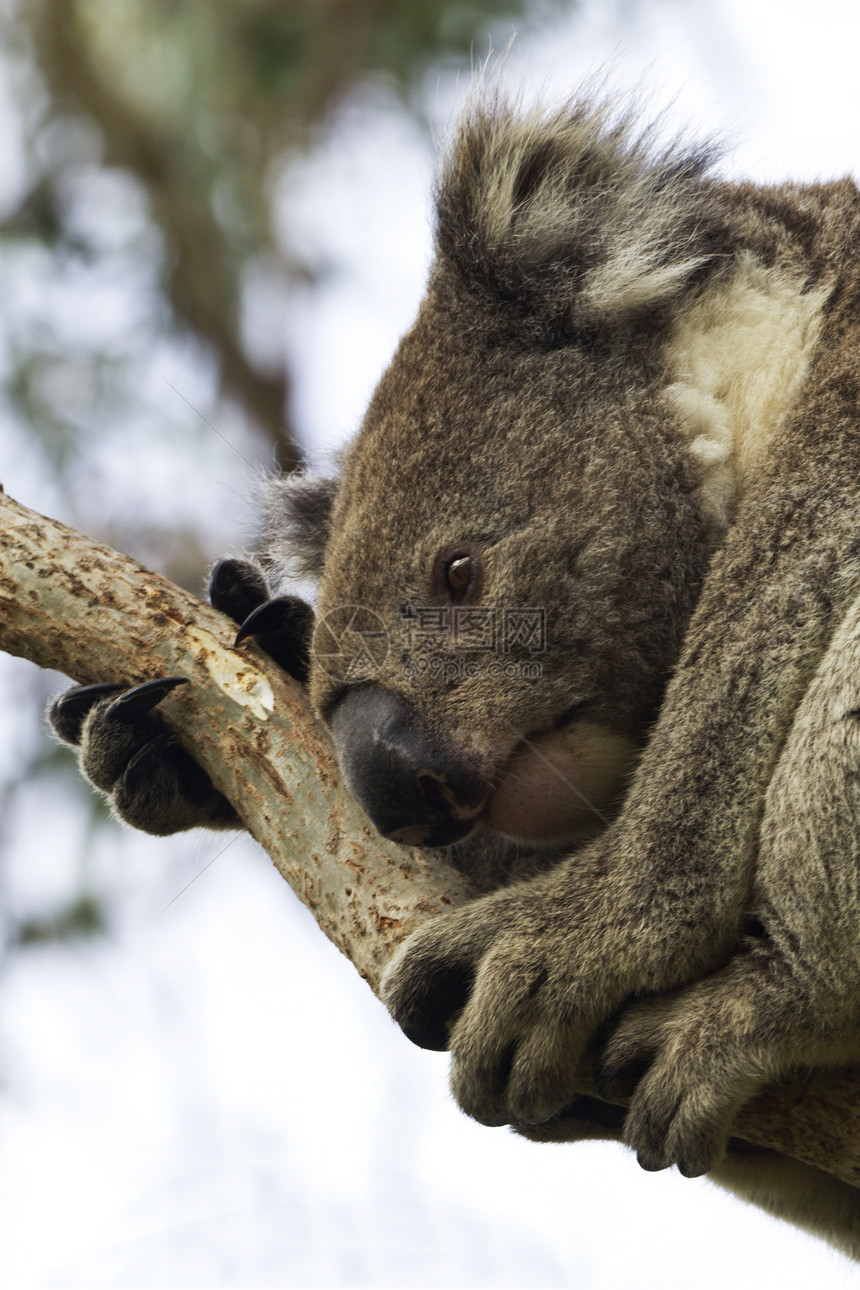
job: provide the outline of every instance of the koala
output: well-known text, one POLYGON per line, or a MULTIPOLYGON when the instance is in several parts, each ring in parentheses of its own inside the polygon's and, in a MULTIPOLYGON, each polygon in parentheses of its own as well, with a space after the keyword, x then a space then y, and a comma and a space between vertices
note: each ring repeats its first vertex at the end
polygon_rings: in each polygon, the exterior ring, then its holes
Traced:
MULTIPOLYGON (((333 479, 277 478, 267 484, 258 556, 215 566, 210 599, 309 689, 311 703, 329 726, 347 785, 383 837, 435 849, 475 877, 485 894, 421 927, 394 955, 384 981, 384 1000, 409 1039, 450 1052, 452 1093, 466 1114, 541 1141, 620 1136, 646 1169, 708 1175, 860 1257, 860 1190, 730 1138, 736 1111, 763 1086, 798 1069, 860 1062, 860 195, 853 181, 771 187, 721 181, 712 149, 663 143, 630 112, 580 97, 555 110, 524 110, 486 93, 474 97, 444 158, 436 191, 435 254, 424 299, 333 479), (586 1071, 601 1094, 629 1093, 627 1112, 576 1092, 586 1071), (289 593, 297 573, 317 579, 316 614, 289 593)), ((51 710, 58 735, 81 746, 84 770, 129 822, 158 834, 193 825, 235 826, 237 817, 189 755, 169 742, 155 706, 177 677, 126 691, 107 683, 68 692, 51 710)))

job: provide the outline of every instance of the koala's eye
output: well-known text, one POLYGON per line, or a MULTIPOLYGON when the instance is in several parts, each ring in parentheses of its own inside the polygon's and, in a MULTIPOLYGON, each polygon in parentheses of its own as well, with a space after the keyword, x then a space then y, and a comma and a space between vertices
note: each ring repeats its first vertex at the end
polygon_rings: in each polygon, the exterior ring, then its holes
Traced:
POLYGON ((479 592, 481 577, 481 562, 480 550, 476 545, 468 543, 461 545, 444 548, 437 555, 433 576, 433 583, 436 595, 445 601, 456 604, 474 600, 479 592))
POLYGON ((445 571, 445 578, 446 586, 453 600, 458 601, 464 599, 473 581, 475 560, 469 555, 461 555, 454 558, 448 562, 445 571))
POLYGON ((433 564, 431 587, 435 603, 461 604, 475 601, 480 594, 483 577, 483 562, 480 544, 468 541, 444 546, 438 550, 433 564))

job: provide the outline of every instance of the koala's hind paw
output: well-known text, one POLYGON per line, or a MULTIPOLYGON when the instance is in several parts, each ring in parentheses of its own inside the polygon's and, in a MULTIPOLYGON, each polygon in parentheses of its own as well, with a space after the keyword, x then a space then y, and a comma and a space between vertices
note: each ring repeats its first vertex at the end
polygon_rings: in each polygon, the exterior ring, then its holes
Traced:
POLYGON ((269 599, 267 586, 261 572, 250 562, 225 558, 213 567, 209 584, 209 599, 213 607, 225 613, 241 626, 235 640, 236 646, 252 638, 264 652, 297 681, 305 685, 308 679, 310 647, 314 624, 313 609, 298 597, 286 596, 269 599))
POLYGON ((607 1091, 623 1085, 631 1071, 644 1071, 633 1093, 624 1128, 624 1141, 636 1151, 639 1164, 650 1172, 676 1165, 683 1175, 693 1177, 709 1172, 723 1160, 735 1115, 766 1079, 767 1062, 755 1043, 732 1031, 732 1011, 721 1013, 718 999, 707 981, 676 996, 645 1001, 625 1011, 601 1058, 598 1091, 607 1091))
POLYGON ((66 742, 80 747, 81 766, 89 781, 108 795, 117 814, 132 826, 160 836, 195 827, 238 827, 239 821, 233 809, 195 760, 182 748, 153 708, 175 687, 187 682, 181 677, 158 678, 130 688, 112 683, 75 687, 56 699, 48 713, 56 734, 66 742))

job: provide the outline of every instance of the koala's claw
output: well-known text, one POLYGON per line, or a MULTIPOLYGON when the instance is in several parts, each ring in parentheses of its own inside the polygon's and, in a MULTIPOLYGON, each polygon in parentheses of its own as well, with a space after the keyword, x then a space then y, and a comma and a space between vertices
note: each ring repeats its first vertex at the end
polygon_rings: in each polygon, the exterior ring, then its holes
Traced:
POLYGON ((307 682, 309 673, 309 648, 314 619, 312 608, 298 597, 286 596, 269 600, 257 606, 241 624, 234 643, 236 648, 248 639, 254 639, 262 649, 292 676, 303 684, 307 682))
POLYGON ((261 571, 249 561, 229 558, 220 561, 213 567, 209 582, 209 600, 213 607, 228 615, 240 628, 234 642, 234 648, 251 639, 293 678, 303 684, 308 682, 310 644, 314 623, 313 609, 298 597, 284 596, 270 599, 267 584, 261 571))
POLYGON ((127 690, 114 700, 105 711, 104 720, 118 720, 128 723, 136 721, 153 708, 172 690, 180 685, 189 683, 187 677, 165 677, 155 679, 142 683, 127 690))

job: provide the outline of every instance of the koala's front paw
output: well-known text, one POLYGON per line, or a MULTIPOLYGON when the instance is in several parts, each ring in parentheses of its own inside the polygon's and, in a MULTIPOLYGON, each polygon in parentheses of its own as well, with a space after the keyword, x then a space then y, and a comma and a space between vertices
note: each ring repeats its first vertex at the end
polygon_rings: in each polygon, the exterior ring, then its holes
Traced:
POLYGON ((241 626, 234 644, 251 639, 282 668, 302 685, 308 683, 310 648, 314 624, 313 609, 298 597, 283 596, 270 599, 266 583, 261 572, 251 562, 234 559, 223 559, 214 566, 209 580, 209 599, 213 607, 226 614, 241 626))
POLYGON ((630 1007, 622 1016, 601 1057, 598 1088, 607 1093, 626 1083, 630 1074, 641 1075, 632 1095, 623 1133, 624 1141, 636 1151, 639 1164, 649 1172, 675 1165, 688 1178, 707 1173, 723 1160, 735 1114, 768 1077, 769 1055, 746 1024, 736 1025, 744 1010, 743 1001, 720 987, 719 976, 672 996, 647 1001, 630 1007))
POLYGON ((463 1110, 484 1124, 528 1126, 544 1122, 574 1101, 576 1080, 587 1045, 603 1015, 596 981, 591 989, 577 971, 576 932, 569 927, 569 904, 552 899, 534 880, 525 887, 479 899, 420 928, 397 952, 384 977, 382 998, 409 1038, 424 1048, 449 1049, 452 1056, 451 1087, 463 1110))
POLYGON ((539 1124, 513 1126, 518 1135, 535 1142, 567 1142, 593 1140, 623 1141, 623 1128, 626 1113, 625 1109, 589 1095, 579 1094, 557 1114, 539 1124))
POLYGON ((203 769, 182 748, 153 709, 170 690, 185 682, 185 678, 158 678, 129 689, 113 683, 75 687, 57 698, 48 713, 56 734, 66 742, 80 747, 80 762, 85 774, 97 788, 108 794, 116 813, 133 827, 161 836, 194 827, 239 827, 240 822, 229 802, 218 792, 203 769))

